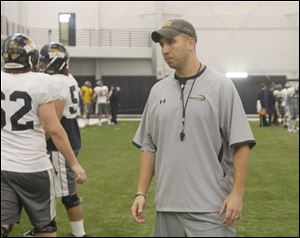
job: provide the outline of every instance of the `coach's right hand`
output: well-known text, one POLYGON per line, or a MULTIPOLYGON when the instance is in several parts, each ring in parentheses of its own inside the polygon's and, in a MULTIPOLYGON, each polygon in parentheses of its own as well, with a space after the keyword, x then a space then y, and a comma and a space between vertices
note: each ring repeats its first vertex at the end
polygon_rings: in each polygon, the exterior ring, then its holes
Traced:
POLYGON ((146 203, 146 199, 145 196, 136 196, 133 204, 131 208, 132 216, 134 220, 140 224, 146 223, 146 218, 142 213, 146 203))

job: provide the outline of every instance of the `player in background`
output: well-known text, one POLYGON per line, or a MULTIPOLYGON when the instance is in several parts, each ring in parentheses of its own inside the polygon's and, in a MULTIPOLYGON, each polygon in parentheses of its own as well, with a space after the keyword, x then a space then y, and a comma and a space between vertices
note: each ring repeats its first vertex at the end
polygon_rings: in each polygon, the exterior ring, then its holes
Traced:
POLYGON ((296 87, 291 87, 287 90, 286 103, 287 108, 288 106, 289 116, 289 124, 288 131, 291 132, 297 132, 299 129, 296 128, 296 121, 299 115, 299 85, 294 86, 296 87))
POLYGON ((282 84, 278 83, 280 84, 276 84, 275 89, 273 92, 273 94, 275 97, 276 102, 275 106, 278 118, 278 122, 281 124, 283 124, 284 118, 284 105, 283 107, 284 96, 282 90, 282 84))
POLYGON ((84 85, 82 86, 80 90, 80 94, 82 98, 83 103, 83 107, 84 115, 83 115, 85 123, 85 127, 87 125, 89 125, 89 119, 91 114, 93 110, 92 111, 93 103, 92 105, 93 90, 91 87, 91 82, 89 81, 85 81, 84 85))
POLYGON ((286 105, 287 95, 289 88, 291 87, 289 83, 287 83, 289 82, 285 83, 284 88, 282 90, 283 100, 282 105, 284 108, 284 128, 287 129, 289 128, 290 116, 289 107, 286 105))
POLYGON ((109 91, 107 86, 103 84, 103 83, 101 80, 96 83, 96 87, 94 89, 94 99, 96 102, 96 108, 98 115, 99 119, 98 126, 101 126, 102 124, 101 120, 104 114, 105 116, 109 125, 111 124, 109 117, 108 108, 108 97, 109 91))

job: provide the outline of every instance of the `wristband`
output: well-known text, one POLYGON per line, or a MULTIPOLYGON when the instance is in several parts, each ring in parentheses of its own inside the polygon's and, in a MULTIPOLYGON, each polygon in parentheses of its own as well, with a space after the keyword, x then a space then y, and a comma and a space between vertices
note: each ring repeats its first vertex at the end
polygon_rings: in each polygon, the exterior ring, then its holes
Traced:
POLYGON ((137 192, 135 195, 135 198, 139 196, 143 196, 146 200, 146 195, 145 194, 141 192, 137 192))

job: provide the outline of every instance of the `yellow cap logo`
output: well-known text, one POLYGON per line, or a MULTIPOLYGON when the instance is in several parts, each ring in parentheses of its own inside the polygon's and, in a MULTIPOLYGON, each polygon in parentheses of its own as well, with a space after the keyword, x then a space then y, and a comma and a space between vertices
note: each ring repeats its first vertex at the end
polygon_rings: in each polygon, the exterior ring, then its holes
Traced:
POLYGON ((166 21, 163 26, 164 27, 171 27, 173 22, 169 20, 170 21, 166 21))

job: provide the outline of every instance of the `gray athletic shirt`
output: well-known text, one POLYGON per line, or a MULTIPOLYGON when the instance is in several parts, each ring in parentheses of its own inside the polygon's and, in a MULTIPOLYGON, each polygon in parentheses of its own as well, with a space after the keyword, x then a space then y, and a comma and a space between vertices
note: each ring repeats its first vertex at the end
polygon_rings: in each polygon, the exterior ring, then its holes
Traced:
MULTIPOLYGON (((190 96, 186 110, 185 125, 185 135, 184 142, 180 140, 182 113, 181 89, 178 81, 171 75, 155 84, 152 88, 144 110, 142 120, 132 142, 144 151, 154 153, 156 157, 155 169, 156 187, 156 211, 187 212, 214 212, 218 211, 224 199, 231 192, 232 180, 232 154, 236 145, 247 144, 252 148, 255 144, 254 138, 237 91, 231 81, 220 73, 207 68, 196 80, 190 96)), ((188 80, 184 90, 184 102, 186 102, 193 80, 188 80)))

